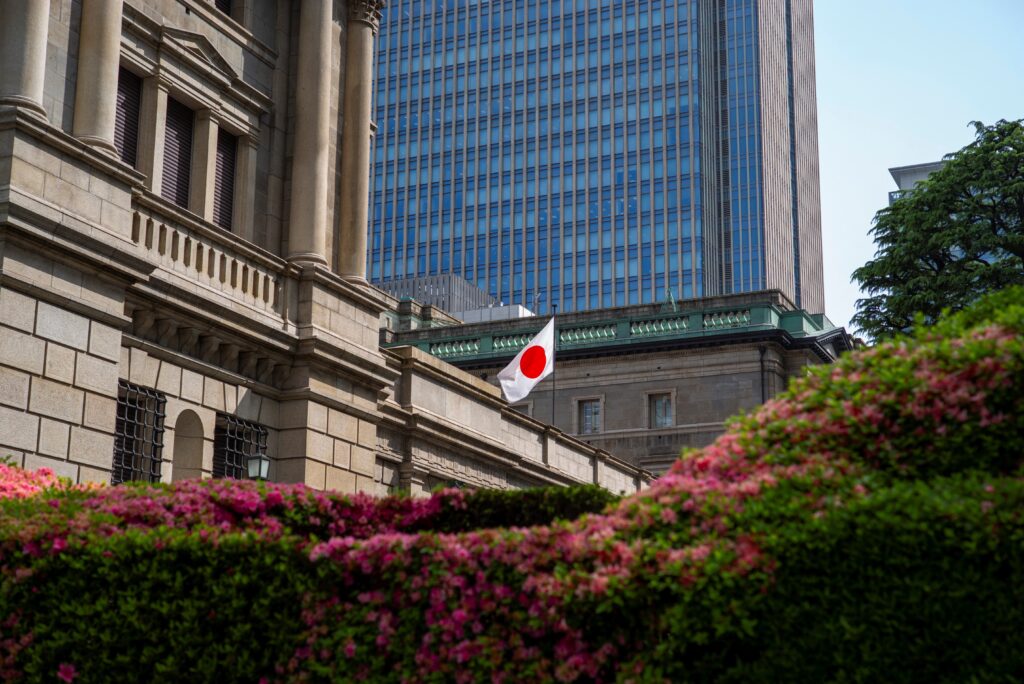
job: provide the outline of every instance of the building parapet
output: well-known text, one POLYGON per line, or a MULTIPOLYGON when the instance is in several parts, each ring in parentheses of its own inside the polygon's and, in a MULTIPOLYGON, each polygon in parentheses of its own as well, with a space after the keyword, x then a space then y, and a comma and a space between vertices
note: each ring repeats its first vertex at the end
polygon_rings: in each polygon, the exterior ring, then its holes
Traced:
MULTIPOLYGON (((840 331, 839 349, 822 351, 831 357, 848 348, 845 332, 822 315, 814 315, 794 307, 779 291, 767 291, 735 297, 720 297, 674 303, 626 307, 570 314, 559 317, 557 346, 561 350, 581 353, 620 350, 624 347, 717 338, 740 333, 781 333, 795 340, 810 340, 840 331)), ((514 321, 466 325, 404 332, 394 335, 385 346, 410 345, 439 358, 456 361, 461 365, 485 364, 517 354, 543 325, 546 319, 533 317, 514 321)))

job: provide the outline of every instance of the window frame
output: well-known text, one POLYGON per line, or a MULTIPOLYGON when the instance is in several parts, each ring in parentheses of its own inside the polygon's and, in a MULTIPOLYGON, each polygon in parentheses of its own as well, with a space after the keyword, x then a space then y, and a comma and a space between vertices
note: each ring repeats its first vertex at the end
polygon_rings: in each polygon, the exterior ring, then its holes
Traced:
POLYGON ((647 429, 666 429, 676 426, 676 389, 659 389, 653 390, 645 391, 644 414, 644 423, 647 429), (652 412, 652 402, 655 397, 667 397, 669 402, 669 424, 660 426, 654 424, 655 418, 652 412))
POLYGON ((605 398, 602 393, 601 395, 595 395, 573 397, 573 432, 577 435, 594 435, 604 433, 604 408, 605 398), (583 416, 581 413, 584 405, 591 402, 596 402, 598 410, 598 419, 596 429, 591 431, 583 432, 583 416))

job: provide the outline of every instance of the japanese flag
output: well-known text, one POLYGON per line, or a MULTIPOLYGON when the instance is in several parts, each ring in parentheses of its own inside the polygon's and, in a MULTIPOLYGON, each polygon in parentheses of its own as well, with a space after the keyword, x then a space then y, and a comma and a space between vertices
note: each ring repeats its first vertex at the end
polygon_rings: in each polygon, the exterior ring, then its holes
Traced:
POLYGON ((497 376, 508 402, 517 402, 526 397, 538 383, 554 371, 554 316, 547 324, 508 365, 497 376))

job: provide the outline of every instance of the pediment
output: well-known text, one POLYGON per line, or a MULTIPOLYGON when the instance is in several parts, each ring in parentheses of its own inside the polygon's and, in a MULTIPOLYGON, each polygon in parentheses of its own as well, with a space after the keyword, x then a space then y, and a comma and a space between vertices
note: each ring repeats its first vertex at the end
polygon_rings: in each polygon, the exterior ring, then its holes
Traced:
POLYGON ((208 39, 203 35, 170 27, 165 25, 161 30, 161 49, 165 49, 197 67, 207 73, 214 73, 229 84, 234 82, 239 76, 208 39))

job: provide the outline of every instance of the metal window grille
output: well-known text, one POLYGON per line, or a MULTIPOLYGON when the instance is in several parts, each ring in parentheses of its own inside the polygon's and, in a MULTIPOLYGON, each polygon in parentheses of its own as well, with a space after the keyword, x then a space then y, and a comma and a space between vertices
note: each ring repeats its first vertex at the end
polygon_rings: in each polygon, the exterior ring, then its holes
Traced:
POLYGON ((580 401, 578 406, 579 414, 579 434, 594 434, 600 432, 601 428, 601 413, 600 400, 595 399, 593 400, 584 400, 580 401))
POLYGON ((268 429, 264 426, 226 414, 218 414, 215 431, 213 473, 214 478, 249 479, 249 461, 254 460, 266 460, 268 429))
POLYGON ((111 484, 132 481, 159 482, 161 478, 161 463, 166 399, 162 393, 119 380, 113 461, 111 484))

